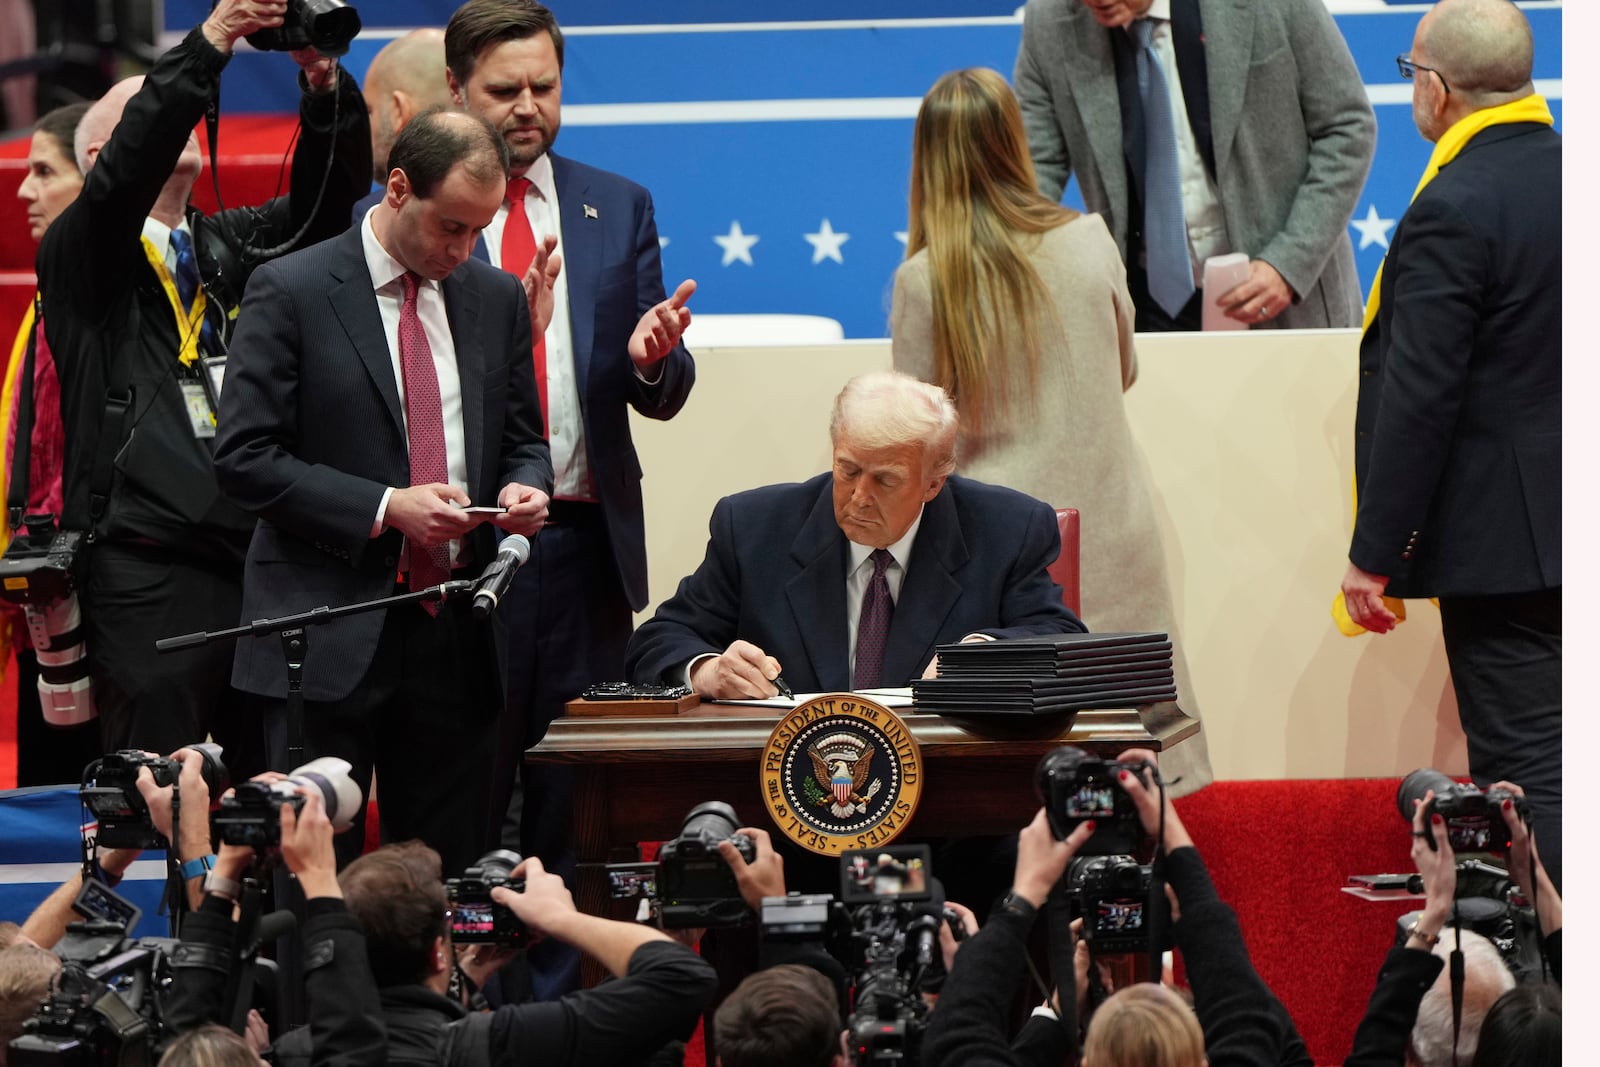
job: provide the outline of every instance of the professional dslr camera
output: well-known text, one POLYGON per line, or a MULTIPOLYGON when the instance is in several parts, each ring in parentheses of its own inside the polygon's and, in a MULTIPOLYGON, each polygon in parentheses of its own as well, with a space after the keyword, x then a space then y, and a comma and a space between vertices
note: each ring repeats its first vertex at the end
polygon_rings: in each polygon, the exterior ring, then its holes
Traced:
POLYGON ((511 877, 511 873, 524 859, 512 850, 498 849, 487 853, 464 871, 461 877, 446 880, 446 886, 452 942, 492 944, 519 948, 529 944, 530 938, 528 930, 509 908, 494 902, 491 897, 491 889, 502 886, 518 893, 525 889, 525 879, 511 877))
POLYGON ((281 809, 287 806, 299 814, 307 798, 297 789, 307 785, 320 791, 326 812, 336 833, 350 828, 361 803, 361 789, 350 777, 351 765, 338 757, 321 757, 305 764, 280 781, 269 783, 250 781, 238 785, 231 796, 224 796, 213 818, 213 828, 223 843, 256 848, 273 847, 281 844, 281 809))
MULTIPOLYGON (((154 827, 148 807, 136 784, 140 768, 148 768, 157 787, 175 787, 182 767, 181 760, 149 755, 139 750, 123 750, 101 757, 88 765, 79 791, 81 802, 90 809, 98 823, 96 838, 98 845, 109 848, 166 849, 171 845, 154 827)), ((210 743, 186 746, 202 755, 201 773, 212 796, 226 787, 228 780, 220 746, 210 743)), ((206 812, 192 813, 193 817, 205 818, 206 812)))
POLYGON ((88 669, 79 602, 76 591, 83 534, 78 531, 58 531, 54 514, 26 514, 0 561, 0 596, 22 607, 39 663, 38 691, 45 720, 55 726, 77 725, 97 716, 88 669))
POLYGON ((290 0, 282 25, 275 28, 259 30, 245 37, 252 46, 263 51, 292 51, 314 46, 322 56, 334 57, 346 55, 351 42, 361 30, 359 13, 341 0, 290 0))
MULTIPOLYGON (((1434 769, 1420 768, 1407 775, 1400 784, 1397 794, 1397 803, 1403 818, 1410 822, 1415 813, 1415 803, 1431 789, 1434 793, 1431 810, 1445 819, 1447 838, 1455 852, 1485 852, 1503 855, 1509 851, 1511 836, 1502 811, 1502 803, 1511 799, 1524 824, 1531 826, 1531 811, 1525 799, 1506 790, 1492 789, 1485 792, 1472 783, 1459 783, 1434 769)), ((1431 848, 1437 849, 1430 820, 1424 819, 1424 833, 1431 848)))
MULTIPOLYGON (((1083 937, 1092 952, 1103 956, 1147 951, 1154 916, 1149 913, 1153 874, 1151 865, 1141 865, 1131 855, 1110 856, 1077 856, 1070 861, 1066 877, 1067 889, 1071 896, 1073 917, 1083 919, 1083 937)), ((1160 948, 1166 950, 1172 947, 1169 931, 1160 948)), ((1163 907, 1166 903, 1163 893, 1154 906, 1163 907)))
POLYGON ((660 846, 657 883, 661 927, 671 929, 739 926, 751 918, 733 873, 717 849, 722 840, 732 841, 747 863, 755 861, 755 842, 735 832, 740 823, 734 810, 726 802, 710 801, 691 808, 678 835, 660 846))
POLYGON ((1036 770, 1036 787, 1053 833, 1058 840, 1064 840, 1084 821, 1093 820, 1096 824, 1094 833, 1079 851, 1079 855, 1101 856, 1133 853, 1145 836, 1132 797, 1118 784, 1118 775, 1123 769, 1139 775, 1149 768, 1153 777, 1158 773, 1153 765, 1145 761, 1122 763, 1095 758, 1079 747, 1065 745, 1056 748, 1042 758, 1036 770))

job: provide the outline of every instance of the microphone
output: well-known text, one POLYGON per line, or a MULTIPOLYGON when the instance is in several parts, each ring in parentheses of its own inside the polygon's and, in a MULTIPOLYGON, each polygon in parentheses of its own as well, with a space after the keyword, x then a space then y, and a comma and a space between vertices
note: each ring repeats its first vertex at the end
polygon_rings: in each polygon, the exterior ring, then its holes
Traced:
POLYGON ((528 537, 514 533, 502 541, 497 555, 481 577, 473 600, 472 611, 475 618, 480 620, 487 619, 495 610, 501 597, 509 587, 514 574, 529 557, 531 547, 528 537))

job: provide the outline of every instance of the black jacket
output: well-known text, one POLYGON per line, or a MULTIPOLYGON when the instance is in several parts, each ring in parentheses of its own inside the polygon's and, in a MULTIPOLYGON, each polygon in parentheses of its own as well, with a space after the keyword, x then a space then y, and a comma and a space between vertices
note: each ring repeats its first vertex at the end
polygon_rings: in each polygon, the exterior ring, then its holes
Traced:
MULTIPOLYGON (((340 899, 321 898, 307 902, 303 944, 308 1025, 285 1036, 278 1044, 299 1050, 298 1059, 276 1061, 328 1067, 380 1067, 384 1064, 385 1032, 375 983, 368 964, 364 934, 340 899)), ((182 943, 174 959, 174 983, 167 1007, 167 1021, 176 1033, 210 1022, 226 1023, 224 997, 228 971, 228 954, 236 930, 230 903, 208 894, 199 908, 184 919, 182 943)))
MULTIPOLYGON (((418 985, 382 989, 382 1018, 388 1032, 387 1063, 393 1067, 406 1064, 481 1067, 491 1064, 590 1067, 638 1065, 668 1041, 688 1038, 716 985, 715 971, 691 951, 672 942, 650 942, 640 947, 630 959, 627 976, 547 1002, 505 1006, 490 1012, 469 1013, 459 1004, 418 985)), ((299 1067, 307 1039, 292 1035, 293 1046, 282 1048, 277 1063, 299 1067)))
MULTIPOLYGON (((236 565, 242 558, 254 520, 222 497, 212 471, 211 441, 195 437, 180 382, 200 383, 200 366, 183 367, 175 313, 141 242, 142 227, 209 101, 216 96, 227 59, 197 29, 157 61, 87 174, 81 193, 49 229, 40 245, 37 266, 48 337, 59 373, 66 440, 64 527, 94 531, 98 539, 155 543, 236 565), (115 468, 107 503, 92 510, 90 496, 103 425, 115 440, 115 468), (107 391, 130 386, 133 402, 124 415, 106 418, 107 391)), ((370 181, 370 145, 365 104, 353 79, 341 70, 335 92, 302 96, 301 135, 290 178, 290 192, 257 208, 234 208, 206 218, 191 208, 188 213, 217 352, 224 351, 247 278, 258 261, 243 250, 282 244, 310 217, 328 152, 335 152, 326 192, 300 247, 343 231, 352 202, 366 192, 370 181)))

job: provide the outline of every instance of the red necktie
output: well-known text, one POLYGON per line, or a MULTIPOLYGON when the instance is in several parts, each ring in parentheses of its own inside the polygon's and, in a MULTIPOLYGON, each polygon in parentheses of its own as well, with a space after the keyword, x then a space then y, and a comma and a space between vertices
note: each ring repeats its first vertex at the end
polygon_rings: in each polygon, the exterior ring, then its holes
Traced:
MULTIPOLYGON (((535 257, 537 242, 526 213, 525 200, 532 183, 525 177, 509 179, 507 186, 508 212, 502 236, 502 268, 521 280, 526 274, 535 257)), ((543 336, 533 346, 533 360, 544 428, 547 435, 549 426, 546 351, 543 336)))
MULTIPOLYGON (((418 315, 417 300, 419 277, 408 271, 402 277, 405 292, 398 330, 406 413, 411 486, 449 482, 439 382, 429 343, 418 315)), ((442 583, 448 578, 450 567, 448 542, 431 546, 409 545, 409 588, 414 591, 442 583)), ((432 614, 437 614, 439 604, 432 602, 423 605, 432 614)))
POLYGON ((863 598, 857 633, 857 640, 852 688, 856 690, 875 688, 880 685, 887 636, 894 608, 886 577, 886 571, 893 558, 886 549, 874 549, 870 558, 873 564, 873 572, 863 598))

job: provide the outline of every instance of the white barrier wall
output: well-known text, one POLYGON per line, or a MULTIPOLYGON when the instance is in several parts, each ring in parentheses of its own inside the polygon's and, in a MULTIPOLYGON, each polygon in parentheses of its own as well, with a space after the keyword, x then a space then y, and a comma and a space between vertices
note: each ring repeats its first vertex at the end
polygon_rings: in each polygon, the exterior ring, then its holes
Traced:
MULTIPOLYGON (((1218 779, 1396 776, 1422 765, 1464 774, 1466 758, 1440 637, 1437 611, 1427 601, 1410 603, 1411 619, 1388 636, 1347 639, 1334 629, 1328 610, 1347 562, 1357 337, 1355 331, 1139 336, 1140 376, 1126 398, 1135 436, 1146 453, 1162 521, 1184 640, 1218 779)), ((634 418, 634 437, 644 466, 652 607, 703 559, 711 506, 726 493, 763 484, 804 479, 829 466, 827 423, 833 397, 850 375, 890 364, 888 341, 816 346, 696 350, 698 381, 685 409, 670 423, 634 418)))

